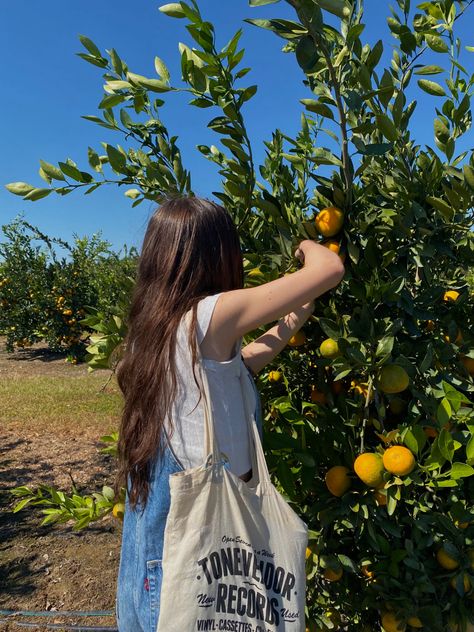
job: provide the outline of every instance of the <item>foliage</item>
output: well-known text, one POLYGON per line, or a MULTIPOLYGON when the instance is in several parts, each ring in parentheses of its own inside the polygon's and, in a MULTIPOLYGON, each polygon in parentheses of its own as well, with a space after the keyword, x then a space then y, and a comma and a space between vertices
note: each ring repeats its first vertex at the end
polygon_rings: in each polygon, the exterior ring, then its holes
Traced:
MULTIPOLYGON (((383 66, 383 54, 391 47, 380 40, 373 46, 363 43, 363 2, 289 0, 295 19, 249 19, 250 24, 272 31, 285 41, 283 51, 294 56, 308 91, 299 133, 294 139, 278 129, 266 143, 265 164, 255 166, 242 108, 256 93, 256 86, 236 87, 250 69, 239 67, 245 51, 239 48, 240 30, 221 51, 216 48, 214 26, 203 18, 194 0, 163 6, 161 12, 184 21, 194 47, 180 44, 183 89, 174 85, 162 59, 156 58, 157 80, 133 74, 113 49, 105 55, 85 37, 83 58, 105 70, 105 95, 100 105, 104 116, 93 121, 139 142, 139 150, 105 145, 106 157, 91 152, 93 170, 101 174, 107 162, 113 173, 111 180, 83 172, 71 161, 49 169, 48 177, 60 181, 59 187, 40 189, 19 183, 10 186, 27 199, 115 182, 135 187, 126 193, 137 203, 175 191, 192 192, 189 173, 182 166, 175 136, 170 137, 158 113, 164 99, 153 99, 153 94, 179 91, 192 94, 190 105, 212 111, 208 127, 218 135, 217 145, 197 145, 202 155, 216 164, 223 184, 215 195, 230 210, 241 232, 247 285, 262 283, 296 269, 294 249, 302 238, 321 239, 313 222, 318 210, 332 205, 345 211, 344 229, 337 235, 347 272, 337 289, 319 298, 313 315, 304 328, 306 340, 299 348, 289 347, 258 377, 265 407, 265 445, 268 462, 278 487, 310 527, 307 616, 309 629, 378 630, 383 612, 405 622, 417 616, 427 630, 439 631, 471 619, 474 578, 468 555, 474 545, 474 416, 472 408, 474 385, 467 358, 474 359, 473 292, 466 279, 474 263, 473 214, 474 190, 474 158, 471 151, 456 152, 459 139, 471 129, 473 76, 460 62, 461 43, 456 35, 456 22, 472 2, 426 1, 412 11, 409 0, 399 0, 387 20, 394 43, 389 66, 383 66), (366 451, 382 454, 388 445, 404 445, 415 456, 415 469, 401 478, 384 471, 384 489, 375 491, 361 482, 352 469, 356 456, 366 451), (434 146, 421 147, 413 137, 410 122, 418 102, 407 100, 408 90, 422 93, 425 105, 435 103, 434 146), (390 363, 404 368, 409 378, 408 389, 389 395, 379 384, 380 369, 390 363), (352 485, 342 496, 333 496, 326 487, 325 472, 336 465, 350 468, 352 485), (334 358, 321 357, 319 348, 323 338, 336 340, 340 353, 334 358), (439 565, 435 554, 441 545, 457 563, 456 570, 449 571, 439 565), (426 51, 439 55, 441 65, 422 64, 426 51), (326 21, 322 8, 339 17, 336 27, 326 21), (281 372, 282 380, 267 380, 271 370, 281 372), (459 292, 455 301, 444 297, 447 289, 459 292), (311 397, 314 388, 326 395, 318 402, 311 397), (469 592, 463 587, 462 572, 469 578, 469 592)), ((251 6, 274 4, 280 0, 251 0, 251 6)))
POLYGON ((124 295, 126 279, 135 272, 136 254, 133 248, 122 257, 110 249, 110 243, 102 239, 100 234, 81 238, 76 236, 73 247, 61 239, 48 237, 20 217, 2 227, 7 241, 0 244, 0 255, 3 259, 0 270, 0 329, 6 336, 6 349, 13 352, 14 346, 26 347, 44 339, 52 351, 66 351, 70 360, 74 362, 84 357, 89 332, 93 331, 96 313, 100 313, 102 321, 113 317, 124 295), (66 249, 70 259, 58 258, 54 245, 66 249))

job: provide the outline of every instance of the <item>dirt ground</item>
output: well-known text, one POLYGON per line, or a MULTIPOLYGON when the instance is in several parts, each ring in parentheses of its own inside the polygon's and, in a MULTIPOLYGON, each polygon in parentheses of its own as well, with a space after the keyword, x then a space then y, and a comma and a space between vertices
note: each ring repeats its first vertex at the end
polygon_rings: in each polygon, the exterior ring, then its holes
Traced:
MULTIPOLYGON (((115 459, 98 451, 104 446, 98 439, 111 430, 110 425, 66 426, 62 429, 49 430, 45 424, 27 428, 19 421, 5 423, 2 418, 0 402, 0 610, 57 611, 58 615, 49 617, 15 617, 5 623, 5 615, 0 613, 0 632, 10 632, 28 629, 17 625, 13 621, 60 623, 116 628, 115 616, 85 617, 60 617, 60 611, 114 611, 116 583, 120 550, 121 524, 110 514, 100 522, 79 532, 73 532, 71 525, 39 526, 43 517, 39 507, 26 508, 15 514, 10 511, 17 500, 8 493, 9 489, 22 485, 36 486, 41 483, 54 486, 68 493, 72 491, 72 477, 77 488, 84 493, 99 491, 104 484, 112 484, 115 468, 115 459)), ((43 375, 56 376, 87 374, 87 366, 65 364, 63 355, 50 353, 38 345, 9 354, 5 352, 3 341, 0 336, 0 381, 19 376, 43 375)), ((98 371, 89 375, 97 381, 98 390, 107 380, 109 371, 98 371)), ((45 626, 31 629, 46 631, 45 626)))

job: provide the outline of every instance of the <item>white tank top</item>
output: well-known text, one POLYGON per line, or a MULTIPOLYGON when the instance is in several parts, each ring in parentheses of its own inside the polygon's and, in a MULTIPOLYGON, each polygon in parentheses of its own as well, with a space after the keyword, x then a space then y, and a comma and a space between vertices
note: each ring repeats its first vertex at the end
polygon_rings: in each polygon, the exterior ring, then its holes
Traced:
MULTIPOLYGON (((242 337, 236 343, 233 357, 226 361, 218 361, 203 357, 204 369, 208 378, 212 409, 216 426, 216 435, 219 448, 228 457, 230 470, 239 477, 251 469, 249 435, 245 415, 240 375, 240 371, 247 371, 241 356, 242 337)), ((202 397, 198 407, 199 391, 195 382, 192 370, 192 356, 183 319, 178 327, 176 351, 177 394, 172 406, 172 416, 174 431, 170 442, 170 446, 175 455, 185 469, 201 465, 204 461, 204 410, 202 397)), ((197 305, 197 342, 201 343, 206 334, 216 302, 221 293, 205 297, 197 305)), ((257 403, 256 394, 249 380, 243 380, 248 388, 249 400, 255 410, 257 403)), ((197 380, 199 375, 196 368, 197 380)))

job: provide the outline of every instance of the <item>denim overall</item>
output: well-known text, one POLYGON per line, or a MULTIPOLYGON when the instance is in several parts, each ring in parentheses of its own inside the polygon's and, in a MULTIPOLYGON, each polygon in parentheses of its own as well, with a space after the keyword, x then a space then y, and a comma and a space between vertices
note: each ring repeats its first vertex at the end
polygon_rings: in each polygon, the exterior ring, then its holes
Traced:
MULTIPOLYGON (((155 461, 150 477, 150 492, 143 512, 139 504, 134 512, 130 508, 127 488, 122 535, 121 551, 116 594, 116 617, 119 632, 156 632, 160 607, 160 597, 162 578, 162 561, 165 525, 170 506, 169 475, 184 469, 169 446, 166 445, 163 458, 155 461)), ((262 413, 260 396, 250 372, 246 371, 254 389, 257 403, 255 416, 260 435, 262 438, 262 413)))

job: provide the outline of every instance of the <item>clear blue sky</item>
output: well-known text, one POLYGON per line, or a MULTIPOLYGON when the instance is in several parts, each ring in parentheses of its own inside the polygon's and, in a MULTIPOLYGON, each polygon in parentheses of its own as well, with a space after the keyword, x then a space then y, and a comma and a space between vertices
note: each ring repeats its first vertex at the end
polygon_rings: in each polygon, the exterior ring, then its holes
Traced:
MULTIPOLYGON (((65 2, 61 0, 17 0, 10 2, 4 0, 0 6, 0 57, 3 62, 0 120, 2 147, 0 155, 0 224, 10 222, 20 211, 24 211, 26 219, 47 234, 71 241, 74 233, 81 236, 99 231, 118 249, 125 243, 139 247, 152 206, 145 202, 134 209, 121 190, 108 185, 87 196, 77 192, 62 198, 54 194, 37 202, 26 202, 6 191, 2 184, 14 181, 24 181, 44 187, 38 173, 40 158, 55 164, 70 157, 88 171, 87 149, 89 145, 103 154, 100 141, 123 144, 123 138, 79 117, 88 114, 98 114, 97 106, 103 95, 102 70, 85 62, 74 54, 83 50, 78 38, 79 33, 88 36, 103 50, 115 48, 133 72, 154 77, 154 55, 159 55, 169 67, 174 83, 180 84, 178 41, 193 45, 182 20, 172 19, 160 13, 157 8, 164 3, 150 0, 88 0, 65 2)), ((245 64, 254 70, 244 79, 245 85, 257 83, 260 89, 245 111, 257 161, 264 158, 263 140, 270 138, 273 130, 278 127, 291 135, 299 128, 301 105, 298 99, 312 96, 302 83, 303 77, 293 56, 280 52, 284 41, 273 34, 244 23, 244 17, 292 17, 293 12, 287 3, 251 9, 246 0, 200 0, 199 5, 204 16, 215 24, 219 45, 223 46, 239 27, 243 27, 242 43, 246 49, 245 64)), ((162 117, 170 132, 177 135, 185 164, 192 171, 194 191, 199 195, 211 197, 211 192, 220 188, 216 166, 203 158, 195 148, 196 144, 216 142, 216 136, 205 126, 213 110, 200 110, 186 105, 189 98, 184 93, 165 96, 169 102, 163 109, 162 117)), ((386 22, 390 3, 385 0, 367 0, 364 40, 372 44, 381 37, 386 44, 386 55, 393 44, 386 22)), ((417 142, 433 145, 432 124, 434 109, 442 101, 420 92, 418 111, 414 118, 417 142)), ((465 45, 474 45, 474 36, 469 36, 468 21, 472 23, 473 11, 458 31, 465 45)), ((447 63, 445 56, 430 53, 422 60, 426 63, 447 63)), ((473 73, 474 54, 465 52, 463 61, 473 73)))

